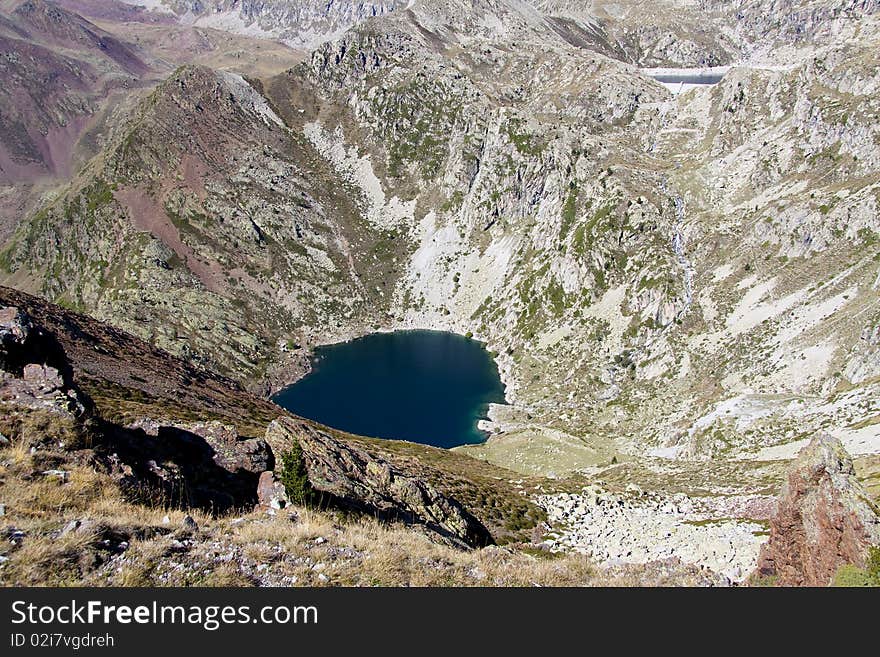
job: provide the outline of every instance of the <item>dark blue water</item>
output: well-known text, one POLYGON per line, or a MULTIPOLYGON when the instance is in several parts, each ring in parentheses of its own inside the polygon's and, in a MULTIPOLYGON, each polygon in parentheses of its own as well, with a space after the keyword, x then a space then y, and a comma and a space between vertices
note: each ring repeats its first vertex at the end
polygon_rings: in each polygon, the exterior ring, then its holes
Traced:
POLYGON ((400 331, 392 333, 377 333, 349 342, 317 348, 312 371, 304 378, 276 394, 273 401, 296 414, 348 432, 368 436, 407 440, 445 448, 482 442, 486 436, 476 428, 477 421, 484 417, 489 403, 504 403, 504 388, 495 363, 481 343, 452 333, 432 331, 400 331))

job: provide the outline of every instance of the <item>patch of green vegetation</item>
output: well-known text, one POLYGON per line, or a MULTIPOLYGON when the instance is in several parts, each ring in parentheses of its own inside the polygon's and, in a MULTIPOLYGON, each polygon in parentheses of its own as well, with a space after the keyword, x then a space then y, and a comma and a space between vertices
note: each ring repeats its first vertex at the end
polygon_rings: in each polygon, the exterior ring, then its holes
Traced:
POLYGON ((454 91, 437 82, 418 75, 416 78, 377 95, 372 100, 372 110, 381 121, 381 135, 388 146, 388 172, 398 178, 409 163, 417 163, 424 178, 432 178, 437 176, 448 152, 449 135, 461 112, 461 104, 454 99, 454 91))
POLYGON ((546 275, 549 270, 550 263, 546 263, 538 269, 531 272, 522 279, 517 286, 519 301, 524 306, 518 317, 517 324, 522 332, 529 333, 526 329, 530 327, 534 329, 539 322, 543 305, 542 301, 546 294, 546 289, 543 293, 539 288, 538 284, 546 275))
POLYGON ((564 552, 554 552, 548 549, 535 545, 530 545, 526 544, 518 547, 518 551, 536 558, 544 560, 556 560, 560 559, 564 556, 564 552))
POLYGON ((605 273, 604 269, 598 268, 594 268, 592 271, 594 277, 595 283, 595 289, 597 294, 602 292, 607 289, 607 285, 605 273))
POLYGON ((880 585, 880 584, 876 581, 864 570, 858 568, 851 564, 845 564, 840 566, 834 576, 832 586, 837 587, 870 587, 880 585))
POLYGON ((579 191, 576 181, 572 180, 569 184, 568 194, 562 209, 562 219, 559 237, 560 241, 564 240, 576 219, 577 209, 576 205, 579 191))
POLYGON ((814 165, 826 159, 834 163, 838 162, 842 157, 839 152, 840 146, 839 142, 832 146, 809 156, 807 159, 808 164, 814 165))
POLYGON ((858 238, 863 241, 866 246, 872 246, 880 242, 880 235, 872 230, 868 228, 862 228, 857 231, 858 238))
POLYGON ((531 516, 529 507, 523 506, 515 506, 511 505, 507 510, 506 517, 504 521, 504 526, 508 531, 515 532, 530 529, 535 526, 535 520, 531 516))
POLYGON ((545 290, 546 297, 554 315, 558 317, 562 315, 567 307, 566 302, 566 294, 561 284, 554 277, 545 290))
POLYGON ((280 480, 290 501, 295 505, 304 506, 309 506, 313 504, 315 499, 315 492, 309 480, 301 447, 298 442, 293 441, 290 450, 281 455, 282 464, 280 480))
POLYGON ((113 196, 114 186, 109 185, 103 180, 99 179, 94 182, 93 185, 83 190, 82 195, 86 201, 86 208, 91 215, 100 208, 109 204, 113 201, 113 196))
POLYGON ((611 334, 610 324, 605 320, 597 320, 596 326, 590 336, 591 341, 601 342, 611 334))
POLYGON ((845 564, 839 567, 832 581, 832 586, 839 587, 880 587, 880 546, 872 546, 869 550, 866 566, 863 570, 852 564, 845 564))
POLYGON ((399 234, 396 229, 388 229, 382 231, 379 237, 373 245, 372 251, 379 259, 389 259, 395 255, 399 234))
POLYGON ((639 281, 637 287, 639 291, 673 287, 675 282, 666 277, 661 277, 643 276, 639 281))
POLYGON ((522 130, 525 120, 518 118, 512 118, 505 124, 505 133, 510 141, 515 147, 520 154, 528 156, 539 156, 544 150, 546 145, 534 135, 528 133, 522 130))
POLYGON ((749 586, 754 587, 775 587, 778 577, 774 575, 770 576, 760 576, 752 578, 749 582, 749 586))
POLYGON ((445 213, 454 212, 460 209, 463 203, 464 193, 460 190, 453 193, 454 194, 441 205, 441 211, 445 213))
POLYGON ((15 240, 1 250, 0 253, 0 270, 6 273, 12 273, 15 268, 15 254, 17 245, 15 240))
MULTIPOLYGON (((615 201, 609 201, 597 208, 589 220, 579 225, 575 231, 572 238, 572 246, 577 256, 583 257, 588 253, 600 226, 607 221, 612 215, 616 206, 615 201)), ((587 209, 592 205, 588 202, 587 209)))
POLYGON ((493 303, 493 297, 490 295, 483 300, 471 316, 470 319, 474 320, 489 311, 493 303))
POLYGON ((710 526, 718 524, 722 524, 726 522, 735 521, 735 518, 706 518, 708 519, 694 520, 686 520, 682 523, 697 527, 701 527, 710 526))
POLYGON ((113 254, 106 249, 107 223, 114 218, 107 209, 114 201, 115 184, 100 178, 88 185, 71 192, 65 201, 42 208, 21 224, 16 234, 0 255, 0 267, 8 273, 26 265, 41 278, 40 291, 45 297, 75 310, 84 310, 82 299, 84 285, 102 288, 103 273, 113 254))

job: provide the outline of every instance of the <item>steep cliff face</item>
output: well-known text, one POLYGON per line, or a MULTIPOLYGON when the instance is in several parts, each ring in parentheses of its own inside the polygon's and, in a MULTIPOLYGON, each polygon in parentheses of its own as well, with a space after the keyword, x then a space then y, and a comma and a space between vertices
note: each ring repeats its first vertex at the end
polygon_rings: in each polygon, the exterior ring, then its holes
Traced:
POLYGON ((801 452, 791 467, 786 484, 781 493, 776 515, 772 520, 769 540, 762 548, 756 575, 773 578, 776 584, 783 586, 828 586, 842 565, 865 567, 870 548, 880 546, 880 511, 855 477, 852 460, 839 441, 827 435, 816 436, 801 452))

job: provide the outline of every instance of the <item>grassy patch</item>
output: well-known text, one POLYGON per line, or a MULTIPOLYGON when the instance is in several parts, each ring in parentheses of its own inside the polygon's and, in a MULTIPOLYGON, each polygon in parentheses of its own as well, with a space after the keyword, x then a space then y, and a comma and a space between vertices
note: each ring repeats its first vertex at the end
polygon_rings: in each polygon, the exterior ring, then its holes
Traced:
POLYGON ((832 586, 839 587, 880 587, 880 546, 872 546, 869 550, 867 562, 864 569, 858 567, 852 564, 845 564, 839 567, 833 579, 832 586))

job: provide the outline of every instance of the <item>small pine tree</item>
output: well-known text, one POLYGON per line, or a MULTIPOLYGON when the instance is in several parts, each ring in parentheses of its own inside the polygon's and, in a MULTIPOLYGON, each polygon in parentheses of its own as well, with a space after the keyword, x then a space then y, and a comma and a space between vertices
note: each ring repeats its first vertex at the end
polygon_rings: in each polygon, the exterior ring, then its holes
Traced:
POLYGON ((311 504, 314 498, 314 491, 311 486, 302 453, 302 449, 298 442, 293 441, 290 450, 282 454, 282 469, 280 478, 290 502, 297 505, 304 506, 311 504))

